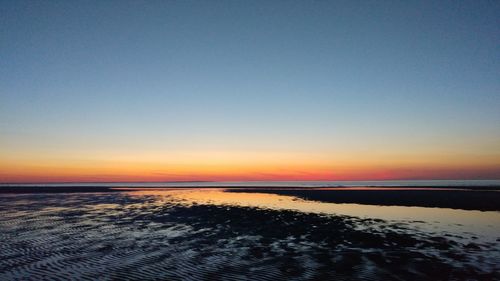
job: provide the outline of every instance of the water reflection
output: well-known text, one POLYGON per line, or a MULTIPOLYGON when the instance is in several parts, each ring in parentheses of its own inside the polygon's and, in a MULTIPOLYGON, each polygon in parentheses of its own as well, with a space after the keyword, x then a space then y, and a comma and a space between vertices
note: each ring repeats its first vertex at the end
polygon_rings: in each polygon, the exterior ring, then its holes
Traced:
MULTIPOLYGON (((291 196, 256 193, 232 193, 221 189, 193 190, 148 190, 106 193, 0 195, 0 240, 9 242, 0 244, 0 280, 65 280, 70 277, 76 280, 236 280, 304 280, 500 280, 499 251, 498 243, 482 243, 472 237, 483 233, 464 222, 463 213, 479 219, 475 223, 492 222, 488 212, 477 212, 422 208, 368 206, 353 204, 337 204, 308 201, 291 196), (470 229, 469 236, 453 233, 448 223, 460 220, 462 229, 470 229), (449 236, 431 228, 433 224, 449 232, 449 236), (427 209, 433 213, 432 217, 414 209, 427 209), (391 221, 372 219, 377 216, 391 221), (429 226, 429 231, 420 231, 429 226)), ((496 215, 492 227, 498 227, 496 215)))
POLYGON ((168 196, 170 200, 178 201, 188 205, 196 204, 211 205, 223 205, 260 208, 278 210, 292 210, 307 213, 354 216, 362 218, 379 219, 395 222, 401 222, 417 229, 437 233, 459 235, 465 239, 473 238, 482 242, 494 242, 500 238, 500 212, 490 211, 483 211, 463 210, 444 208, 411 207, 401 206, 384 206, 353 204, 343 204, 322 202, 306 200, 291 196, 263 193, 247 192, 228 192, 224 189, 209 189, 161 190, 147 189, 129 193, 137 196, 152 195, 161 197, 168 196))

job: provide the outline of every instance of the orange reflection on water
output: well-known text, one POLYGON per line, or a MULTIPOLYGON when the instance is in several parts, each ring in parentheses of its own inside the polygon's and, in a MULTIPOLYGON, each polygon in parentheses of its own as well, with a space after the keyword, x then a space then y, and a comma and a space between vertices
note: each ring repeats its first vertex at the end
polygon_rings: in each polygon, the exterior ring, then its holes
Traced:
POLYGON ((151 189, 129 192, 135 196, 148 195, 154 195, 167 200, 189 205, 194 204, 222 205, 261 208, 280 210, 294 210, 307 213, 338 215, 344 215, 365 218, 374 218, 393 221, 402 221, 407 222, 420 221, 431 224, 419 224, 419 227, 437 229, 441 228, 446 231, 459 232, 473 232, 480 236, 489 236, 494 240, 500 231, 500 212, 490 211, 477 211, 440 208, 396 206, 386 206, 330 203, 306 200, 291 196, 263 193, 228 192, 224 189, 208 188, 204 189, 173 189, 169 190, 151 189))

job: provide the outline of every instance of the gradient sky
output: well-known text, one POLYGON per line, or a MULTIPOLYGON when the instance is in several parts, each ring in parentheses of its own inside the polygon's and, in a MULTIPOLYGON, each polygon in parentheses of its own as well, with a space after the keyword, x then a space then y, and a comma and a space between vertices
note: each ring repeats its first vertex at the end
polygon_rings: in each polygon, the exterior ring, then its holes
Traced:
POLYGON ((500 1, 10 1, 0 0, 0 182, 113 181, 222 180, 346 180, 379 179, 500 179, 500 1))

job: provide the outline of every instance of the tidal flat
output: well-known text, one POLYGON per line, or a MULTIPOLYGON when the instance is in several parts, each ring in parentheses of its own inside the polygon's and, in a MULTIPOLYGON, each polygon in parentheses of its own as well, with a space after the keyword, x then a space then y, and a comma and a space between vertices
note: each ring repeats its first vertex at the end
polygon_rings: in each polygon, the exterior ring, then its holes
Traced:
POLYGON ((77 193, 0 194, 0 280, 500 280, 500 212, 437 208, 341 204, 309 200, 291 195, 240 191, 234 192, 224 189, 187 189, 178 189, 77 193))

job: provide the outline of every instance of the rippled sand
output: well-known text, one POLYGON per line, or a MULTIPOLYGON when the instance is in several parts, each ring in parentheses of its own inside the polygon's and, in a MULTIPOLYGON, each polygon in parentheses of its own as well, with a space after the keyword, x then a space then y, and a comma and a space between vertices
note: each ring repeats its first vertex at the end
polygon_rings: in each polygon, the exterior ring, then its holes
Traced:
POLYGON ((195 200, 183 193, 173 191, 160 194, 134 193, 0 195, 0 280, 257 280, 487 280, 500 280, 498 260, 498 242, 457 241, 450 237, 411 230, 407 226, 378 219, 366 219, 347 216, 253 207, 195 200))

